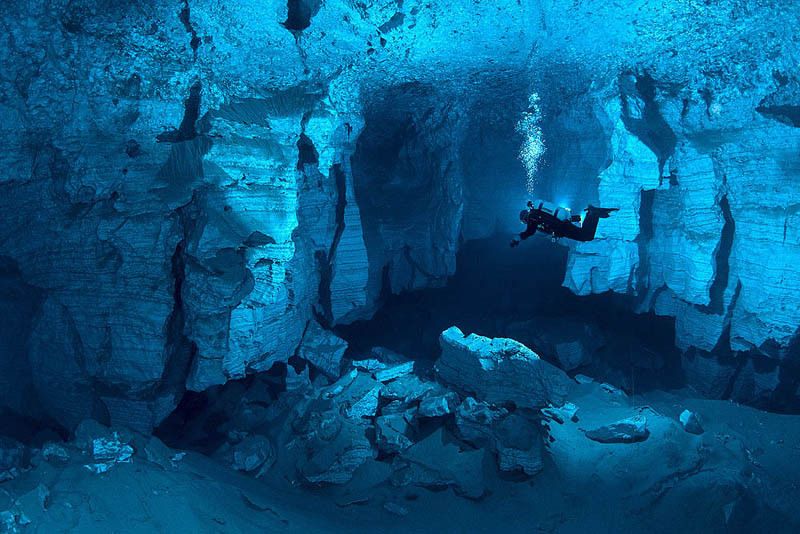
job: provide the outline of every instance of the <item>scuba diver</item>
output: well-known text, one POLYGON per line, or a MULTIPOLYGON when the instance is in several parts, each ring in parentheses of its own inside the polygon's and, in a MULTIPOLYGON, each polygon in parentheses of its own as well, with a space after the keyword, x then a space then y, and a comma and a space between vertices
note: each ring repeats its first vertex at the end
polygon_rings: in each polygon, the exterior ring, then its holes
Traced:
POLYGON ((612 212, 616 211, 620 208, 601 208, 590 205, 585 209, 587 213, 582 222, 580 215, 572 215, 568 209, 557 206, 537 199, 536 203, 528 201, 528 209, 520 212, 520 220, 527 228, 519 234, 519 239, 513 238, 509 246, 514 247, 519 246, 520 240, 524 240, 540 231, 551 236, 553 241, 563 237, 578 241, 587 242, 594 239, 600 218, 608 218, 612 212))

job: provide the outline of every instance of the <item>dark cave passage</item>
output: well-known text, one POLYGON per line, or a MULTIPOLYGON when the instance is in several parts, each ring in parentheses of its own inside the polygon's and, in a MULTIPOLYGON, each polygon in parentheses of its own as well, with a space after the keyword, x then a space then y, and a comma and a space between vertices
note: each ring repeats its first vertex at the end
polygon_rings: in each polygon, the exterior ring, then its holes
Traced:
POLYGON ((312 17, 319 11, 322 4, 321 0, 287 0, 287 19, 283 24, 289 31, 301 32, 310 26, 312 17))
POLYGON ((464 331, 491 337, 510 337, 532 346, 544 359, 557 360, 551 352, 548 337, 557 338, 568 330, 591 328, 596 336, 592 361, 572 370, 610 382, 629 391, 639 388, 673 388, 681 386, 680 354, 674 345, 674 327, 672 319, 630 312, 630 297, 611 293, 579 297, 561 285, 568 249, 544 238, 532 239, 515 249, 508 247, 507 236, 502 234, 464 243, 457 256, 457 268, 444 287, 405 292, 387 297, 372 319, 337 327, 336 332, 350 343, 350 352, 354 355, 367 354, 372 346, 384 346, 414 359, 431 363, 439 356, 439 334, 454 324, 464 331))

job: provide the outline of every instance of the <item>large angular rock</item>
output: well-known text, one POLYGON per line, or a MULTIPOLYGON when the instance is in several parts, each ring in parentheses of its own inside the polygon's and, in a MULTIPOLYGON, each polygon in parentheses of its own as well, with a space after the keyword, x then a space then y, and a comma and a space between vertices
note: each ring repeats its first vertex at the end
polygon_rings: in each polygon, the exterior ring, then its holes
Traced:
POLYGON ((347 342, 343 340, 328 330, 324 329, 317 321, 311 320, 308 325, 298 351, 297 355, 311 363, 329 377, 334 379, 339 377, 342 358, 348 346, 347 342))
POLYGON ((452 414, 458 405, 459 401, 458 395, 453 392, 448 392, 440 395, 428 395, 420 402, 419 409, 419 415, 422 417, 440 417, 452 414))
POLYGON ((704 432, 700 418, 696 413, 688 410, 683 410, 679 416, 679 420, 684 430, 689 433, 698 435, 704 432))
POLYGON ((463 392, 473 395, 478 399, 498 404, 512 402, 521 407, 535 408, 562 403, 569 389, 571 381, 563 371, 544 361, 532 351, 517 341, 501 338, 491 339, 474 334, 466 336, 456 327, 451 327, 440 335, 442 354, 436 363, 436 370, 441 379, 463 392))
MULTIPOLYGON (((342 420, 338 426, 338 430, 332 434, 324 431, 307 434, 308 439, 307 444, 310 456, 299 466, 304 479, 312 483, 343 484, 351 480, 356 469, 375 456, 372 445, 366 436, 367 425, 349 420, 342 420)), ((336 429, 335 425, 330 430, 336 429)))
POLYGON ((458 435, 464 440, 477 446, 492 446, 493 432, 494 425, 509 414, 506 409, 493 406, 488 403, 476 400, 472 397, 467 397, 456 410, 455 419, 458 435))
POLYGON ((412 441, 409 439, 410 427, 406 414, 402 413, 382 415, 376 418, 376 423, 375 427, 376 435, 376 441, 378 448, 385 452, 392 453, 403 451, 412 445, 412 441))
POLYGON ((246 437, 233 448, 233 468, 240 471, 252 472, 258 469, 260 473, 269 468, 274 458, 274 453, 273 448, 269 440, 265 436, 257 435, 252 435, 246 437))
POLYGON ((649 435, 646 418, 643 416, 637 416, 625 419, 587 431, 585 434, 588 439, 602 443, 633 443, 643 441, 647 439, 649 435))
POLYGON ((534 475, 542 469, 543 437, 539 427, 539 421, 534 417, 525 417, 517 413, 509 414, 507 410, 467 397, 457 409, 455 416, 457 435, 466 442, 478 447, 487 448, 496 454, 498 468, 502 471, 520 471, 528 475, 534 475))
POLYGON ((123 441, 117 432, 113 432, 109 437, 96 437, 92 439, 90 451, 93 462, 85 465, 88 470, 94 473, 98 474, 106 472, 117 464, 132 462, 132 458, 134 451, 133 447, 123 441))

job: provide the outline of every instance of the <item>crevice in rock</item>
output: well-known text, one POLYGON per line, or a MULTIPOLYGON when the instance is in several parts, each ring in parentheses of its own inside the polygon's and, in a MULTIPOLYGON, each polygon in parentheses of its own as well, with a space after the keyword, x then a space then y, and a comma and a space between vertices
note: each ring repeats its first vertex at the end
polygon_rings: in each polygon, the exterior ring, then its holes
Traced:
POLYGON ((319 161, 319 156, 314 144, 311 140, 305 133, 301 133, 298 141, 296 145, 299 153, 297 168, 299 171, 303 171, 305 165, 317 165, 319 161))
POLYGON ((739 353, 737 359, 734 355, 736 362, 736 367, 727 385, 722 397, 724 399, 728 399, 732 398, 735 389, 739 378, 748 361, 748 358, 745 353, 739 353))
POLYGON ((674 152, 677 142, 677 137, 662 115, 656 100, 657 83, 648 73, 638 74, 627 73, 620 78, 620 90, 622 106, 622 117, 626 128, 654 152, 658 158, 660 176, 663 175, 665 165, 674 152))
POLYGON ((324 326, 329 326, 332 321, 332 309, 331 290, 330 290, 332 275, 332 266, 326 251, 319 250, 315 252, 315 258, 320 278, 318 290, 318 302, 314 309, 314 314, 317 320, 324 326))
POLYGON ((183 25, 187 33, 191 33, 190 45, 193 51, 193 56, 196 61, 197 51, 202 42, 191 22, 190 15, 190 9, 188 0, 184 0, 182 9, 179 13, 179 19, 183 25))
POLYGON ((791 126, 800 128, 800 105, 790 105, 786 104, 782 105, 765 105, 763 100, 756 108, 756 111, 765 116, 791 126))
POLYGON ((386 34, 399 27, 404 23, 405 18, 405 14, 401 12, 396 12, 389 20, 384 23, 378 28, 381 33, 386 34))
POLYGON ((178 242, 172 255, 170 261, 173 284, 173 306, 166 323, 166 340, 165 344, 166 360, 161 379, 154 388, 154 396, 172 393, 180 394, 185 391, 185 385, 194 359, 197 355, 198 351, 196 344, 185 335, 185 310, 183 296, 183 289, 186 278, 187 263, 189 259, 187 248, 189 241, 196 224, 196 216, 193 196, 192 202, 177 209, 178 223, 182 231, 182 238, 178 242))
POLYGON ((331 167, 331 174, 334 178, 336 187, 335 230, 331 245, 328 252, 319 251, 316 255, 320 270, 319 301, 319 314, 318 318, 323 326, 330 327, 334 321, 331 298, 331 285, 333 278, 333 270, 336 252, 345 228, 345 210, 347 202, 346 195, 346 176, 340 164, 336 164, 331 167))
POLYGON ((0 347, 2 347, 0 361, 0 428, 14 428, 4 424, 4 419, 8 417, 25 419, 32 418, 31 422, 45 417, 39 399, 31 400, 37 395, 33 389, 33 379, 29 354, 29 342, 35 319, 38 314, 46 295, 44 290, 28 284, 25 280, 24 274, 16 260, 8 256, 0 255, 0 313, 3 317, 0 327, 0 347))
POLYGON ((761 100, 755 110, 765 117, 769 118, 790 126, 796 127, 800 127, 800 84, 795 80, 776 72, 773 75, 778 86, 774 92, 766 96, 761 100))
POLYGON ((197 346, 184 335, 185 316, 182 292, 185 277, 186 253, 186 240, 182 239, 177 245, 171 259, 171 271, 174 285, 173 290, 173 308, 167 322, 167 331, 166 344, 168 356, 160 384, 159 389, 166 389, 174 387, 178 384, 183 384, 191 366, 191 361, 197 350, 197 346))
POLYGON ((639 259, 635 274, 635 282, 634 292, 646 297, 646 289, 649 284, 649 273, 650 269, 649 260, 649 251, 648 246, 654 234, 654 227, 653 223, 654 213, 655 190, 641 190, 640 194, 639 219, 639 234, 635 240, 638 246, 639 259))
POLYGON ((332 262, 345 228, 345 210, 347 202, 346 193, 346 176, 340 164, 336 164, 332 166, 331 171, 334 177, 337 194, 337 198, 335 212, 335 232, 330 251, 329 256, 332 262))
POLYGON ((719 206, 724 219, 724 223, 721 231, 720 240, 714 255, 715 272, 713 280, 709 290, 709 306, 700 308, 706 311, 720 315, 724 313, 724 294, 728 286, 730 269, 729 261, 734 239, 735 229, 735 222, 733 218, 727 196, 722 196, 719 201, 719 206))
POLYGON ((411 287, 415 287, 417 274, 418 273, 422 274, 428 281, 437 281, 443 284, 446 280, 446 276, 439 276, 427 270, 414 259, 411 247, 407 245, 403 247, 403 256, 408 263, 412 270, 411 279, 411 287))
POLYGON ((157 137, 157 142, 163 142, 176 143, 191 140, 197 137, 197 133, 196 124, 199 118, 202 90, 202 84, 199 80, 194 82, 190 88, 188 97, 184 102, 184 114, 180 126, 176 129, 161 133, 157 137))
POLYGON ((281 24, 287 29, 293 32, 301 32, 309 27, 311 23, 311 19, 317 14, 322 4, 322 0, 287 0, 287 19, 281 24))

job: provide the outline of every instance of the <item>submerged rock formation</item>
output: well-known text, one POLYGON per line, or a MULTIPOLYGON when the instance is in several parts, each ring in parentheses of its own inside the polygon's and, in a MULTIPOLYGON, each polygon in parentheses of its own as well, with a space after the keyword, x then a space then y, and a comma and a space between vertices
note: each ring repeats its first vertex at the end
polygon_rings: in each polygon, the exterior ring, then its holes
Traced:
POLYGON ((125 3, 60 0, 9 6, 1 16, 8 44, 0 50, 0 129, 7 145, 0 159, 0 274, 3 309, 19 310, 15 324, 0 331, 3 378, 17 387, 0 389, 0 404, 74 426, 87 416, 148 431, 168 416, 186 389, 200 391, 286 361, 297 352, 309 323, 327 328, 370 317, 384 295, 445 284, 461 241, 512 229, 525 178, 515 153, 522 140, 512 131, 532 92, 539 93, 547 155, 535 191, 554 200, 593 201, 622 208, 600 226, 601 240, 573 248, 564 284, 580 295, 610 290, 636 296, 635 308, 676 317, 676 340, 700 375, 753 399, 778 390, 792 398, 799 377, 776 369, 792 353, 800 299, 796 210, 797 86, 792 70, 798 59, 791 28, 797 27, 798 9, 765 6, 755 0, 691 1, 664 10, 660 7, 503 1, 454 6, 441 2, 248 2, 225 6, 215 1, 125 3), (741 351, 774 359, 723 364, 741 351))
MULTIPOLYGON (((2 132, 8 146, 0 162, 4 222, 0 231, 4 274, 20 288, 3 299, 36 303, 22 314, 21 344, 3 333, 2 341, 16 360, 8 364, 17 384, 26 385, 40 402, 40 410, 71 428, 87 416, 146 430, 159 423, 175 406, 184 389, 203 390, 293 356, 314 313, 328 325, 370 315, 388 279, 393 292, 442 282, 453 270, 462 206, 458 156, 474 87, 441 87, 441 72, 468 72, 494 55, 491 35, 482 37, 483 52, 452 62, 449 29, 460 25, 454 21, 439 29, 433 9, 328 3, 298 14, 281 1, 230 6, 207 2, 113 5, 83 0, 18 6, 2 14, 10 45, 2 49, 2 132), (384 147, 404 162, 381 177, 365 171, 370 153, 355 158, 357 143, 362 152, 384 147), (410 209, 397 200, 425 195, 427 204, 410 209), (394 123, 389 138, 379 138, 387 120, 394 123), (422 27, 431 29, 424 43, 415 38, 422 27), (456 93, 466 100, 450 103, 456 93), (394 108, 393 119, 381 114, 394 108)), ((477 9, 497 22, 497 36, 518 24, 485 7, 477 9)), ((2 402, 21 408, 16 388, 4 389, 2 402)), ((528 49, 516 39, 507 59, 522 58, 528 49)), ((509 77, 498 64, 498 77, 509 77)))

